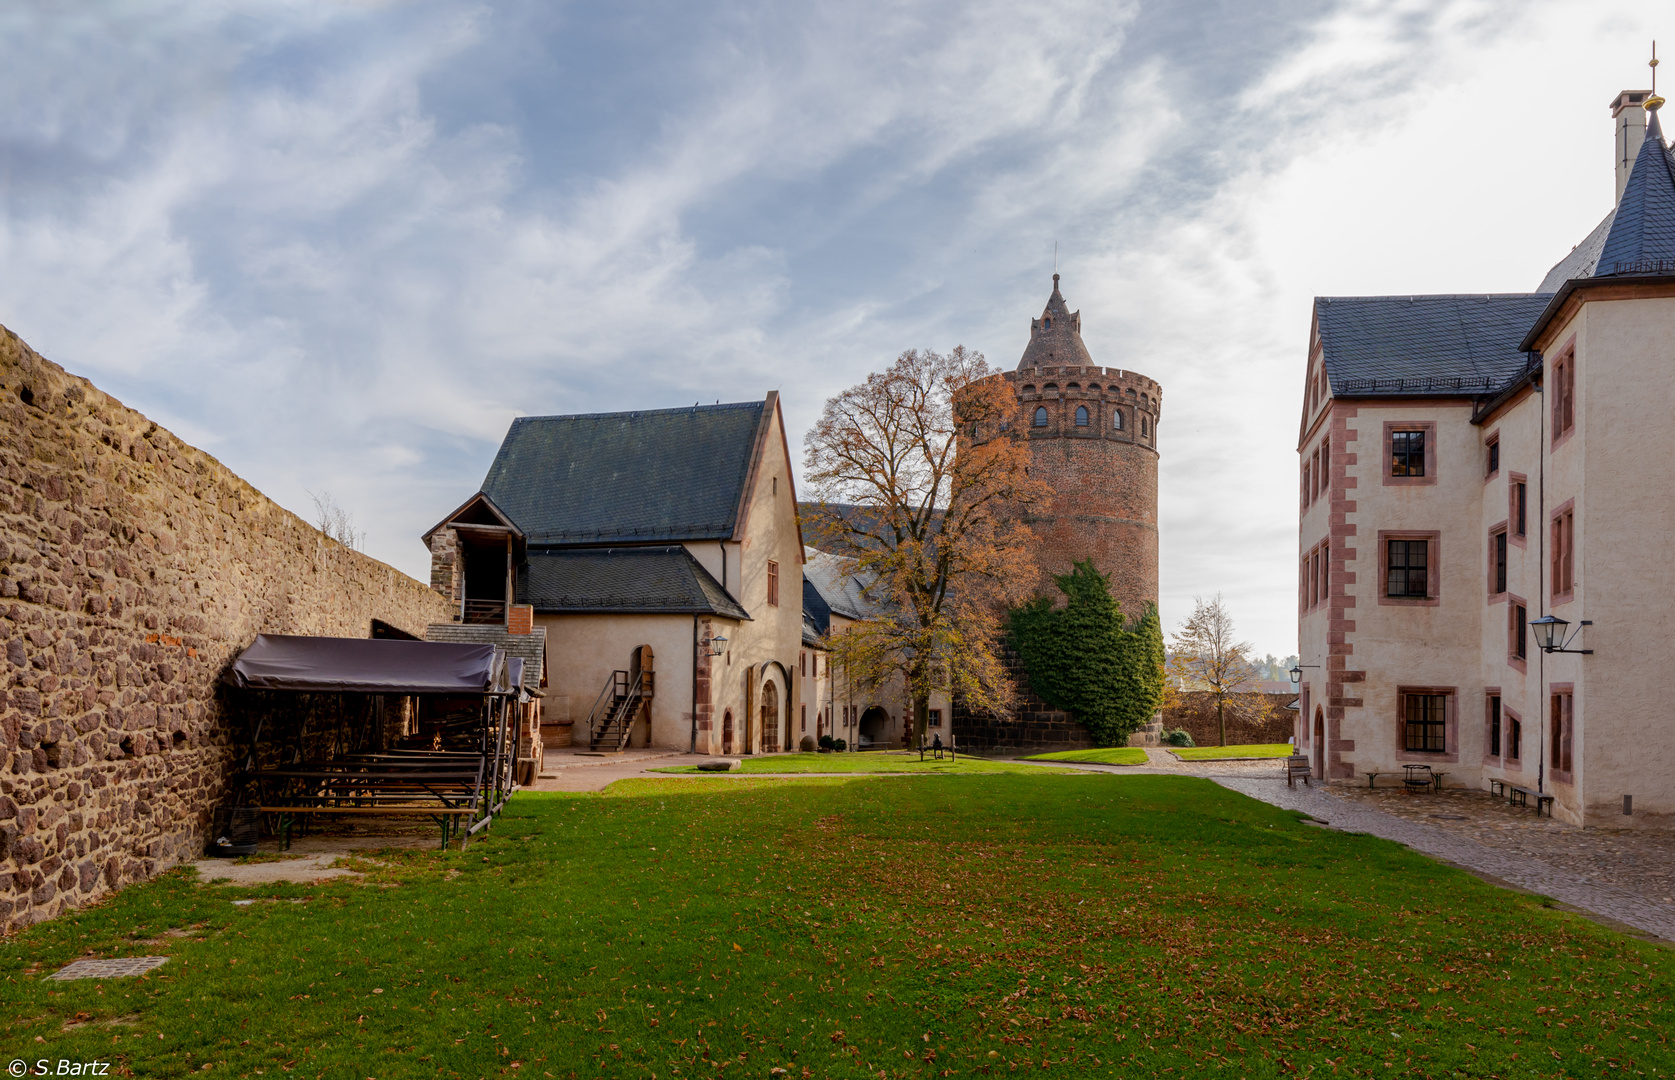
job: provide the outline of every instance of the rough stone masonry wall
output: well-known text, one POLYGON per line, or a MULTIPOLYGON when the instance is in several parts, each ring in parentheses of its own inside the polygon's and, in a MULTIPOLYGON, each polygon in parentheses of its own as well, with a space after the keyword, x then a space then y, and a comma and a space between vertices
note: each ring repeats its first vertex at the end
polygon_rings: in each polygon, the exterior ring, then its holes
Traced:
POLYGON ((205 829, 226 780, 232 733, 216 683, 231 659, 261 632, 368 636, 374 616, 421 637, 427 624, 448 618, 448 603, 424 584, 334 542, 257 491, 212 458, 42 357, 0 326, 0 639, 6 655, 0 663, 0 928, 17 929, 201 853, 205 829))

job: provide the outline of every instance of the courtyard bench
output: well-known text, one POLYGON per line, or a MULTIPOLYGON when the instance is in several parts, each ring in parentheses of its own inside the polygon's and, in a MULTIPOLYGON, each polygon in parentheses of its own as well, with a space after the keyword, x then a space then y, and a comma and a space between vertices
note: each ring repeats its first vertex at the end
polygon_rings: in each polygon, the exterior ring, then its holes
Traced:
POLYGON ((1294 780, 1300 778, 1306 786, 1310 786, 1311 771, 1308 756, 1299 754, 1288 757, 1286 761, 1286 776, 1288 787, 1293 786, 1294 780))
POLYGON ((1537 805, 1538 818, 1545 807, 1547 816, 1552 817, 1552 804, 1555 798, 1550 794, 1543 793, 1520 786, 1513 786, 1511 790, 1510 801, 1513 806, 1528 807, 1528 798, 1535 797, 1537 805))
POLYGON ((951 741, 940 746, 921 742, 918 746, 921 762, 927 753, 933 754, 936 759, 940 759, 942 753, 946 750, 950 760, 954 760, 956 756, 954 743, 951 741))
POLYGON ((1491 795, 1498 798, 1506 794, 1508 787, 1508 782, 1503 779, 1495 778, 1490 778, 1489 780, 1491 795))

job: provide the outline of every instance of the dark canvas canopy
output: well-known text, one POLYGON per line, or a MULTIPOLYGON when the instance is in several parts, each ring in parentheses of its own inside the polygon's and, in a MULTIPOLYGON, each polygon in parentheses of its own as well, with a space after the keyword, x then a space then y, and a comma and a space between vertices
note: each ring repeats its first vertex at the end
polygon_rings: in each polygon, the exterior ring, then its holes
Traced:
POLYGON ((481 694, 495 692, 496 648, 486 645, 401 640, 263 635, 238 657, 225 680, 239 688, 298 691, 406 694, 481 694))

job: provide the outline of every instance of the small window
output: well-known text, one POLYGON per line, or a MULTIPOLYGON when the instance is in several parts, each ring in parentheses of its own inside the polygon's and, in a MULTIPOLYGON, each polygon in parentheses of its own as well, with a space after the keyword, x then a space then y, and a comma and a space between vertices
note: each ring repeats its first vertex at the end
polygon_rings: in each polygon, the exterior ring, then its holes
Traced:
POLYGON ((1434 753, 1446 753, 1446 712, 1448 695, 1437 694, 1412 693, 1404 695, 1405 749, 1409 752, 1434 753))
POLYGON ((1391 433, 1391 475, 1399 477, 1425 477, 1425 431, 1396 431, 1391 433))
POLYGON ((1501 699, 1499 695, 1490 695, 1488 699, 1489 755, 1493 757, 1500 757, 1502 752, 1502 714, 1501 699))
POLYGON ((1521 537, 1526 536, 1527 502, 1527 484, 1522 481, 1514 485, 1513 499, 1514 505, 1514 535, 1521 537))
POLYGON ((1574 511, 1567 510, 1555 516, 1552 523, 1552 547, 1551 594, 1555 601, 1570 594, 1574 588, 1574 511))
POLYGON ((1572 753, 1573 695, 1568 691, 1551 694, 1549 720, 1551 761, 1554 770, 1568 773, 1572 771, 1572 753))
POLYGON ((767 564, 767 603, 771 606, 779 606, 779 567, 777 562, 769 560, 767 564))
POLYGON ((1492 554, 1493 568, 1494 594, 1498 595, 1507 592, 1508 574, 1508 535, 1504 529, 1494 533, 1492 554))
POLYGON ((1149 419, 1142 414, 1141 421, 1141 433, 1142 437, 1149 437, 1150 430, 1149 419))
POLYGON ((1048 420, 1047 410, 1043 407, 1038 407, 1035 411, 1033 419, 1033 427, 1043 427, 1047 426, 1048 420))
POLYGON ((800 654, 800 675, 807 678, 808 672, 808 655, 805 651, 800 654))
POLYGON ((1121 409, 1115 409, 1113 413, 1112 425, 1114 430, 1123 430, 1125 426, 1124 421, 1123 414, 1121 409))
POLYGON ((1401 598, 1428 598, 1428 540, 1389 540, 1388 545, 1387 578, 1387 596, 1401 598))
POLYGON ((806 732, 807 728, 807 704, 803 703, 800 708, 800 730, 806 732))
POLYGON ((1500 470, 1500 449, 1499 440, 1497 439, 1487 445, 1487 477, 1494 477, 1500 470))
POLYGON ((1521 661, 1527 660, 1527 646, 1528 628, 1527 609, 1522 605, 1514 605, 1512 609, 1512 624, 1510 628, 1512 637, 1512 648, 1511 653, 1514 658, 1521 661))
POLYGON ((1084 406, 1078 406, 1075 413, 1075 424, 1079 427, 1086 427, 1089 423, 1089 414, 1088 409, 1084 406))
POLYGON ((1570 431, 1574 424, 1575 368, 1574 356, 1570 355, 1555 364, 1553 372, 1552 402, 1553 410, 1553 438, 1555 442, 1570 431))
POLYGON ((940 709, 930 709, 928 712, 928 727, 933 728, 940 728, 942 725, 942 714, 940 709))
POLYGON ((1508 760, 1516 761, 1521 759, 1521 721, 1515 716, 1508 713, 1506 727, 1506 756, 1508 760))
POLYGON ((1080 390, 1080 385, 1075 382, 1071 382, 1067 384, 1067 390, 1080 390))

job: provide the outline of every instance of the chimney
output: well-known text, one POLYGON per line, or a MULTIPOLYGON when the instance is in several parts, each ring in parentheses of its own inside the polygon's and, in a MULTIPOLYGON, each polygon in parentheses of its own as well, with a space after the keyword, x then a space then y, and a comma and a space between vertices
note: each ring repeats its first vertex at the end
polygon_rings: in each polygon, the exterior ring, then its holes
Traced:
POLYGON ((1651 95, 1651 91, 1628 91, 1624 90, 1610 104, 1615 124, 1615 197, 1619 202, 1629 178, 1629 174, 1644 139, 1646 119, 1643 103, 1651 95))

